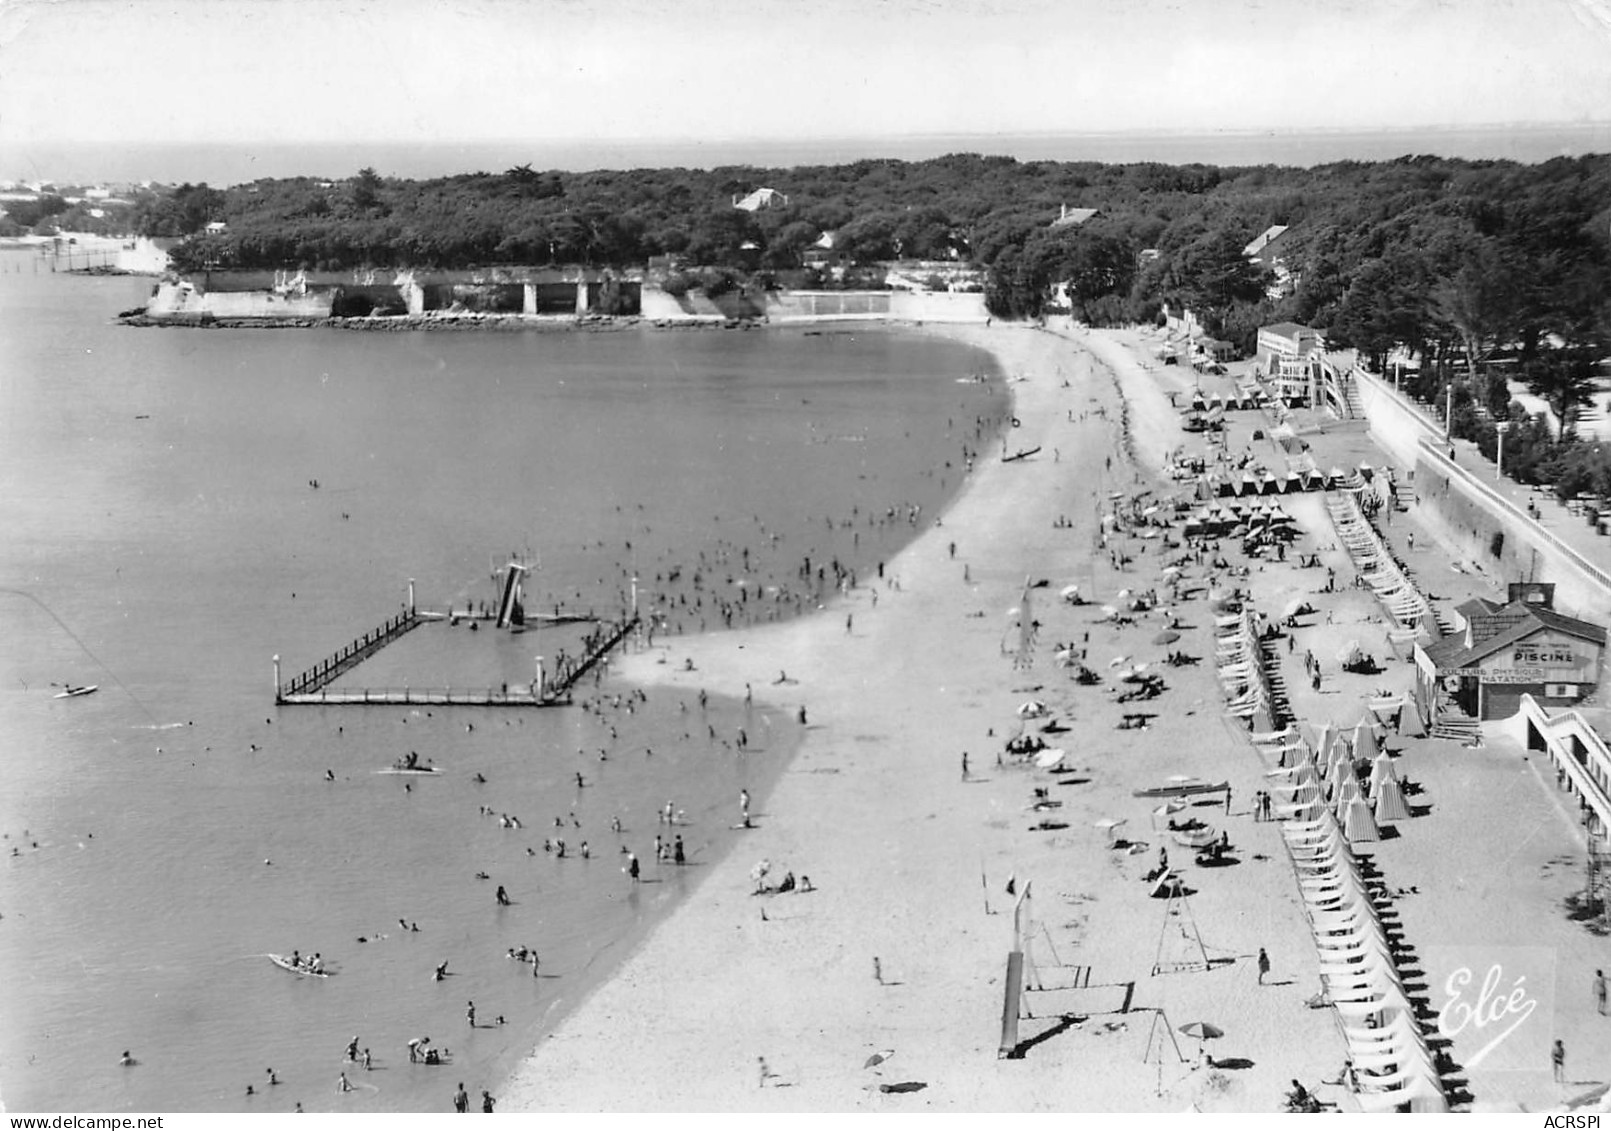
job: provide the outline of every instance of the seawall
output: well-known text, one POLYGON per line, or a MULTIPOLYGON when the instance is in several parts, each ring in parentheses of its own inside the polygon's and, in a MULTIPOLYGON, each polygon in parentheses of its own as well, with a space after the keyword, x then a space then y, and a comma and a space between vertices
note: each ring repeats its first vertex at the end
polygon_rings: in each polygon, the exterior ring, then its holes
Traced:
MULTIPOLYGON (((641 290, 638 313, 626 317, 659 324, 693 324, 755 321, 786 324, 831 321, 887 321, 953 323, 984 323, 989 318, 981 293, 886 291, 733 291, 713 298, 695 290, 678 296, 646 284, 641 290)), ((303 293, 268 290, 204 290, 185 282, 164 281, 155 286, 142 313, 126 316, 126 322, 148 325, 208 325, 247 326, 304 325, 344 319, 347 309, 338 310, 341 292, 326 287, 308 288, 303 293)), ((446 310, 423 312, 399 289, 398 305, 411 313, 387 318, 358 318, 364 325, 395 322, 398 328, 416 328, 473 317, 477 322, 565 324, 602 317, 579 308, 551 313, 446 310)))
POLYGON ((1381 377, 1356 369, 1353 374, 1373 440, 1401 466, 1411 471, 1410 486, 1421 507, 1421 519, 1458 553, 1500 579, 1546 581, 1556 585, 1556 605, 1564 612, 1599 620, 1611 599, 1611 572, 1533 519, 1484 480, 1494 472, 1485 460, 1475 469, 1461 464, 1473 456, 1461 453, 1451 460, 1440 422, 1431 419, 1381 377))

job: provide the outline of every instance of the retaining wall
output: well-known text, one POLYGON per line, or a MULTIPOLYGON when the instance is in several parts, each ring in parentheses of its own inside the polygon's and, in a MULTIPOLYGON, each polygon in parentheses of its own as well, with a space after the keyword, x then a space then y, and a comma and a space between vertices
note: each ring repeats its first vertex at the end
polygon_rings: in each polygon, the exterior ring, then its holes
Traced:
POLYGON ((1556 603, 1561 612, 1603 622, 1611 605, 1611 574, 1564 542, 1494 490, 1481 477, 1494 474, 1485 460, 1475 471, 1448 458, 1441 425, 1426 416, 1381 378, 1356 368, 1354 376, 1373 439, 1401 466, 1412 470, 1411 487, 1421 506, 1419 518, 1445 543, 1454 547, 1458 556, 1479 563, 1502 579, 1546 581, 1556 584, 1556 603))

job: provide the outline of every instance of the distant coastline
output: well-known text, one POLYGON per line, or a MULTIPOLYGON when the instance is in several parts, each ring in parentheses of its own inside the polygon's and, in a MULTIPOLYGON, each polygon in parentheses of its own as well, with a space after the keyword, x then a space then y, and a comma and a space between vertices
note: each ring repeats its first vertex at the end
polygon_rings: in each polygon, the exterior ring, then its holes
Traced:
POLYGON ((863 159, 919 160, 959 152, 1012 156, 1018 159, 1123 163, 1310 166, 1344 160, 1373 161, 1417 154, 1526 162, 1611 151, 1611 120, 1573 123, 1523 123, 1444 127, 1424 126, 1372 129, 1163 131, 1143 130, 1074 133, 936 134, 857 138, 723 138, 672 142, 516 139, 422 145, 417 142, 298 144, 245 142, 225 144, 26 145, 13 147, 0 178, 20 179, 192 182, 223 186, 272 177, 347 175, 366 165, 386 176, 425 177, 529 163, 537 168, 568 170, 736 166, 777 167, 841 164, 863 159))

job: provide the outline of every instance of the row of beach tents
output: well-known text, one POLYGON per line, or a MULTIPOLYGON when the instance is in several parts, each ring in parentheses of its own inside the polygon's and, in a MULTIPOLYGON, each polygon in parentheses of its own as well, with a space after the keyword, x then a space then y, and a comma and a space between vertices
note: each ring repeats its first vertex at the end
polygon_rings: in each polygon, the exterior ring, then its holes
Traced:
POLYGON ((1345 829, 1331 809, 1302 807, 1283 821, 1282 832, 1297 878, 1320 961, 1320 973, 1326 999, 1335 1010, 1357 1079, 1356 1100, 1367 1114, 1397 1110, 1448 1112, 1448 1101, 1435 1059, 1422 1032, 1398 970, 1396 948, 1384 927, 1370 887, 1361 872, 1345 829))
POLYGON ((1329 723, 1319 729, 1314 746, 1295 734, 1279 746, 1279 764, 1266 775, 1277 780, 1271 792, 1276 799, 1278 815, 1304 820, 1315 820, 1323 810, 1332 812, 1350 844, 1379 840, 1381 824, 1408 819, 1410 815, 1392 758, 1379 744, 1386 729, 1375 721, 1363 720, 1351 728, 1333 730, 1329 723))
POLYGON ((1213 537, 1228 533, 1239 527, 1245 527, 1248 533, 1266 528, 1290 527, 1296 522, 1280 503, 1270 499, 1258 499, 1250 502, 1222 503, 1204 502, 1186 516, 1182 533, 1188 537, 1202 535, 1213 537))
POLYGON ((1204 474, 1198 481, 1198 496, 1203 499, 1214 498, 1345 490, 1351 492, 1363 491, 1373 469, 1366 463, 1350 472, 1334 466, 1328 471, 1322 471, 1306 458, 1307 466, 1290 469, 1279 475, 1266 468, 1244 470, 1239 475, 1233 471, 1204 474))

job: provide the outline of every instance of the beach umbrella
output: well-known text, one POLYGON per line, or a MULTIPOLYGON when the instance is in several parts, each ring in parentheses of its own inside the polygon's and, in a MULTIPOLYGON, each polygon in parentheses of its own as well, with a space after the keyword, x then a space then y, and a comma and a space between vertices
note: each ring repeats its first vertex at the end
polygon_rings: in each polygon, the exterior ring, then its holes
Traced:
POLYGON ((1036 765, 1041 768, 1050 768, 1058 764, 1066 757, 1067 751, 1061 748, 1052 748, 1040 752, 1036 757, 1036 765))
POLYGON ((1080 591, 1078 585, 1067 585, 1060 592, 1060 596, 1065 600, 1071 602, 1078 597, 1080 591))
POLYGON ((1348 806, 1344 820, 1344 832, 1350 844, 1380 840, 1380 833, 1369 806, 1362 798, 1356 797, 1348 806))
POLYGON ((1116 617, 1119 611, 1117 607, 1112 605, 1101 605, 1100 610, 1104 615, 1104 619, 1111 619, 1116 617))
POLYGON ((1199 1055, 1202 1055, 1204 1043, 1209 1040, 1220 1038, 1224 1036, 1223 1030, 1210 1022, 1202 1021, 1194 1021, 1179 1027, 1179 1032, 1199 1041, 1199 1055))
POLYGON ((1021 704, 1016 710, 1019 717, 1028 718, 1039 717, 1047 713, 1047 708, 1044 702, 1036 700, 1030 700, 1021 704))
POLYGON ((1153 639, 1153 643, 1159 645, 1165 645, 1173 643, 1177 641, 1181 638, 1180 633, 1172 630, 1166 630, 1156 635, 1153 639))
POLYGON ((1376 799, 1374 810, 1374 818, 1378 823, 1408 819, 1409 815, 1400 784, 1396 778, 1390 776, 1384 779, 1380 785, 1374 790, 1376 799))
POLYGON ((1153 810, 1152 815, 1154 827, 1157 828, 1157 822, 1183 810, 1187 807, 1185 802, 1177 798, 1168 800, 1153 810))
POLYGON ((1111 669, 1117 668, 1130 660, 1130 656, 1118 656, 1110 660, 1107 666, 1111 669))
POLYGON ((749 874, 751 879, 759 886, 770 872, 771 866, 770 861, 766 859, 762 859, 753 866, 749 874))

